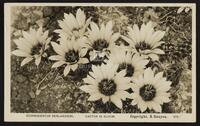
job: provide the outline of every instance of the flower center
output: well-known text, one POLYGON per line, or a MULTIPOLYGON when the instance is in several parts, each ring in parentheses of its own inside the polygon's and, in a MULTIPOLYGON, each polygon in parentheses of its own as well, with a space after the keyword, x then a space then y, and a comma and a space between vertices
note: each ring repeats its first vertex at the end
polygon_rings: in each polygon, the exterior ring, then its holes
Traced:
POLYGON ((140 91, 140 95, 144 101, 150 101, 154 99, 152 98, 154 98, 156 94, 156 90, 153 85, 149 84, 145 84, 142 88, 141 86, 139 93, 140 91))
POLYGON ((137 51, 142 50, 144 50, 151 49, 151 48, 150 44, 149 44, 145 42, 140 42, 136 44, 135 47, 137 51))
POLYGON ((81 28, 73 28, 72 30, 73 36, 74 34, 75 39, 78 39, 81 35, 79 31, 81 28))
POLYGON ((73 34, 77 36, 79 35, 79 30, 82 28, 73 28, 72 31, 73 34))
POLYGON ((111 79, 112 80, 104 79, 100 82, 99 83, 98 87, 100 92, 106 96, 110 96, 114 94, 116 91, 117 86, 113 80, 111 79))
POLYGON ((134 70, 134 67, 130 64, 123 63, 121 64, 120 64, 117 70, 117 72, 121 72, 119 71, 126 69, 126 75, 125 76, 129 77, 133 76, 135 68, 134 70))
POLYGON ((66 62, 73 63, 77 62, 79 59, 79 55, 77 51, 73 50, 69 50, 69 51, 65 53, 65 58, 66 62))
POLYGON ((79 31, 81 29, 79 28, 73 28, 72 31, 79 31))
POLYGON ((95 50, 99 51, 102 51, 103 49, 108 47, 109 44, 108 44, 106 40, 98 39, 100 40, 96 40, 93 44, 92 46, 95 50))
POLYGON ((39 42, 40 43, 38 43, 32 47, 31 51, 31 55, 37 55, 41 54, 41 50, 43 46, 43 44, 39 42))

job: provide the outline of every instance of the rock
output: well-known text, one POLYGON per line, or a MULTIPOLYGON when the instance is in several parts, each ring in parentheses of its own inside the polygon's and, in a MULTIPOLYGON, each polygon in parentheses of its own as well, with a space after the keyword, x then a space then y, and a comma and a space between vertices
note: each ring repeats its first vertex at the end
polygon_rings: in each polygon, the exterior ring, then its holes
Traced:
POLYGON ((27 79, 28 78, 20 74, 19 74, 15 76, 15 78, 18 83, 22 83, 26 81, 27 79))
POLYGON ((37 89, 35 94, 38 95, 41 93, 41 90, 38 89, 38 91, 37 89))
POLYGON ((30 93, 29 91, 29 94, 31 98, 35 98, 35 94, 32 90, 30 93))
POLYGON ((51 15, 52 13, 52 8, 48 7, 46 7, 43 9, 43 13, 44 17, 47 17, 51 15))

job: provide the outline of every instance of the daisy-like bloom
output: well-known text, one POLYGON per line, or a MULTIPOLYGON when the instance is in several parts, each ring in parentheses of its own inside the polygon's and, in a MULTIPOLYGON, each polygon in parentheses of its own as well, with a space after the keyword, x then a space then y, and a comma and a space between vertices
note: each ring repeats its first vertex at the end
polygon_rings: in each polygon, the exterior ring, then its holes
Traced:
POLYGON ((68 13, 64 13, 64 19, 62 20, 58 20, 59 25, 61 29, 54 30, 56 31, 54 32, 59 33, 59 36, 65 36, 69 38, 69 39, 73 36, 75 36, 75 38, 79 38, 84 35, 87 28, 88 27, 91 20, 91 18, 90 18, 86 20, 86 16, 84 12, 80 9, 78 9, 76 13, 76 15, 75 17, 72 13, 66 14, 68 13))
POLYGON ((52 38, 48 37, 48 31, 43 32, 42 27, 41 27, 37 30, 30 28, 30 30, 26 32, 27 31, 24 31, 22 32, 23 36, 18 39, 15 39, 14 41, 18 48, 11 53, 13 54, 20 57, 25 57, 25 59, 21 62, 21 66, 25 65, 26 64, 34 59, 35 59, 35 64, 38 66, 40 64, 41 60, 42 57, 46 57, 46 55, 45 50, 49 48, 49 44, 52 38))
POLYGON ((108 56, 110 52, 111 49, 114 48, 115 44, 115 42, 120 36, 120 34, 118 33, 113 33, 112 29, 113 27, 112 21, 109 21, 106 25, 103 23, 102 22, 100 29, 96 23, 92 22, 90 24, 91 29, 88 29, 89 34, 88 36, 88 40, 86 48, 91 49, 93 50, 90 53, 90 60, 94 60, 97 56, 101 57, 108 56))
POLYGON ((118 73, 116 72, 118 67, 118 65, 108 64, 104 64, 100 66, 97 66, 93 65, 92 68, 92 72, 89 73, 90 75, 83 79, 85 84, 86 83, 89 85, 84 85, 80 87, 80 89, 90 94, 89 101, 96 101, 100 99, 105 103, 109 101, 110 101, 115 104, 118 108, 122 108, 122 100, 126 100, 125 99, 130 97, 130 94, 126 91, 125 90, 130 88, 130 80, 132 80, 128 77, 125 77, 126 72, 125 71, 121 71, 118 73))
POLYGON ((161 105, 164 103, 170 102, 169 96, 170 98, 170 93, 166 92, 171 88, 171 81, 167 81, 166 78, 163 77, 163 72, 160 72, 155 75, 154 76, 154 72, 149 68, 147 68, 144 72, 144 74, 140 76, 136 79, 134 79, 134 82, 131 87, 133 91, 132 97, 133 101, 132 100, 132 105, 136 105, 136 103, 138 107, 143 113, 148 107, 150 110, 152 109, 156 111, 157 112, 161 112, 162 110, 161 105))
POLYGON ((82 41, 77 41, 73 36, 71 40, 70 40, 65 37, 61 37, 60 40, 59 38, 60 44, 54 43, 56 42, 51 42, 51 44, 54 50, 57 54, 57 55, 50 56, 49 59, 52 60, 57 61, 53 64, 52 68, 56 68, 61 66, 64 65, 65 65, 64 72, 63 72, 65 77, 70 71, 70 70, 75 71, 77 68, 79 64, 85 64, 89 62, 87 58, 83 58, 86 54, 86 52, 84 51, 82 51, 81 44, 82 41))
POLYGON ((128 27, 128 37, 124 36, 122 36, 123 39, 128 42, 133 49, 141 55, 147 58, 150 58, 155 61, 155 60, 159 60, 159 59, 158 55, 163 54, 165 52, 157 47, 164 43, 164 42, 160 40, 164 37, 165 31, 159 31, 161 30, 155 31, 154 32, 154 27, 152 26, 152 22, 148 22, 147 24, 142 24, 141 28, 139 29, 138 25, 134 24, 132 28, 130 27, 128 27))
POLYGON ((137 77, 143 73, 144 69, 145 69, 147 64, 148 64, 149 60, 146 59, 142 57, 137 54, 132 55, 132 54, 127 51, 126 52, 126 48, 121 48, 117 47, 119 48, 115 48, 115 50, 112 50, 112 52, 109 58, 109 62, 111 62, 115 64, 119 64, 119 66, 117 70, 117 72, 121 71, 122 70, 126 70, 126 75, 127 77, 131 77, 133 78, 137 77))

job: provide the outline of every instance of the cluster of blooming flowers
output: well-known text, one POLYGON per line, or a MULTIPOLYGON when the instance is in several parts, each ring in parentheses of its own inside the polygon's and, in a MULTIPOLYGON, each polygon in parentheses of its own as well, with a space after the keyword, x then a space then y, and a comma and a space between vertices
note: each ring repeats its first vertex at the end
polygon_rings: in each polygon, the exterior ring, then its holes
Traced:
POLYGON ((12 54, 25 58, 21 63, 21 67, 34 59, 37 66, 40 64, 42 57, 47 57, 46 51, 51 45, 57 54, 49 57, 49 59, 56 62, 51 66, 54 68, 64 66, 63 75, 67 76, 70 71, 75 71, 78 67, 79 64, 86 64, 94 60, 99 57, 104 59, 105 62, 100 65, 92 65, 92 70, 88 73, 87 77, 83 79, 84 83, 80 88, 83 92, 84 91, 91 96, 87 99, 90 101, 102 100, 103 103, 110 102, 114 103, 119 108, 123 107, 123 101, 127 98, 132 99, 132 105, 135 106, 136 104, 142 113, 148 109, 152 109, 158 112, 162 111, 161 105, 170 101, 169 97, 170 97, 169 91, 171 83, 163 76, 163 72, 156 73, 150 68, 146 68, 150 60, 154 61, 159 60, 159 55, 165 52, 158 48, 163 43, 162 39, 165 33, 164 31, 155 31, 152 22, 142 24, 140 29, 136 24, 131 27, 127 27, 128 31, 126 36, 113 31, 113 23, 111 20, 105 24, 103 23, 99 26, 95 23, 91 21, 91 18, 87 19, 85 14, 81 9, 77 9, 76 15, 64 13, 64 19, 58 21, 60 28, 54 31, 59 34, 58 44, 57 42, 52 42, 51 39, 48 35, 48 31, 43 32, 42 26, 38 30, 31 29, 28 32, 24 31, 21 38, 14 40, 18 48, 12 52, 12 54), (130 45, 126 46, 119 46, 114 43, 120 38, 124 40, 130 45), (128 92, 127 89, 132 89, 132 93, 128 92), (89 58, 85 57, 88 53, 89 58))

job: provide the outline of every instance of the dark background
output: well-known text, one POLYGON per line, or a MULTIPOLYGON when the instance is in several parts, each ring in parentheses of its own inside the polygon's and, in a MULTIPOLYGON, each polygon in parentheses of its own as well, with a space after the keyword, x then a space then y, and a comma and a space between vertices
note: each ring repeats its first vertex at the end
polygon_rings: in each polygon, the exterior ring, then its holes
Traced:
MULTIPOLYGON (((0 110, 0 126, 34 126, 39 125, 37 126, 48 125, 60 125, 64 126, 69 125, 91 126, 96 125, 101 126, 114 125, 118 125, 120 126, 125 125, 130 126, 137 125, 143 125, 162 126, 175 125, 180 126, 184 125, 189 126, 193 125, 196 126, 200 125, 199 120, 199 110, 198 106, 200 106, 199 96, 200 86, 198 85, 199 79, 198 68, 199 70, 199 53, 200 53, 198 48, 200 48, 199 43, 199 36, 200 38, 199 31, 200 28, 199 25, 200 20, 199 19, 200 16, 199 11, 200 13, 199 4, 200 4, 198 0, 125 0, 121 1, 113 0, 67 0, 61 0, 58 2, 94 2, 98 3, 103 2, 109 3, 118 2, 129 3, 127 2, 142 3, 148 2, 157 3, 196 3, 197 5, 197 11, 196 9, 197 15, 196 27, 197 31, 197 39, 196 43, 197 47, 196 46, 197 52, 197 92, 197 118, 197 122, 195 123, 77 123, 79 122, 75 123, 49 123, 45 122, 39 123, 33 122, 35 123, 28 122, 30 123, 17 122, 13 123, 15 122, 9 123, 11 122, 4 122, 4 57, 4 17, 4 7, 4 3, 9 2, 38 2, 38 0, 31 0, 33 1, 27 0, 2 0, 0 6, 0 25, 1 33, 0 31, 1 39, 1 50, 0 48, 1 54, 1 64, 0 71, 1 69, 0 84, 0 110)), ((40 2, 57 2, 59 1, 53 0, 40 0, 40 2)))

